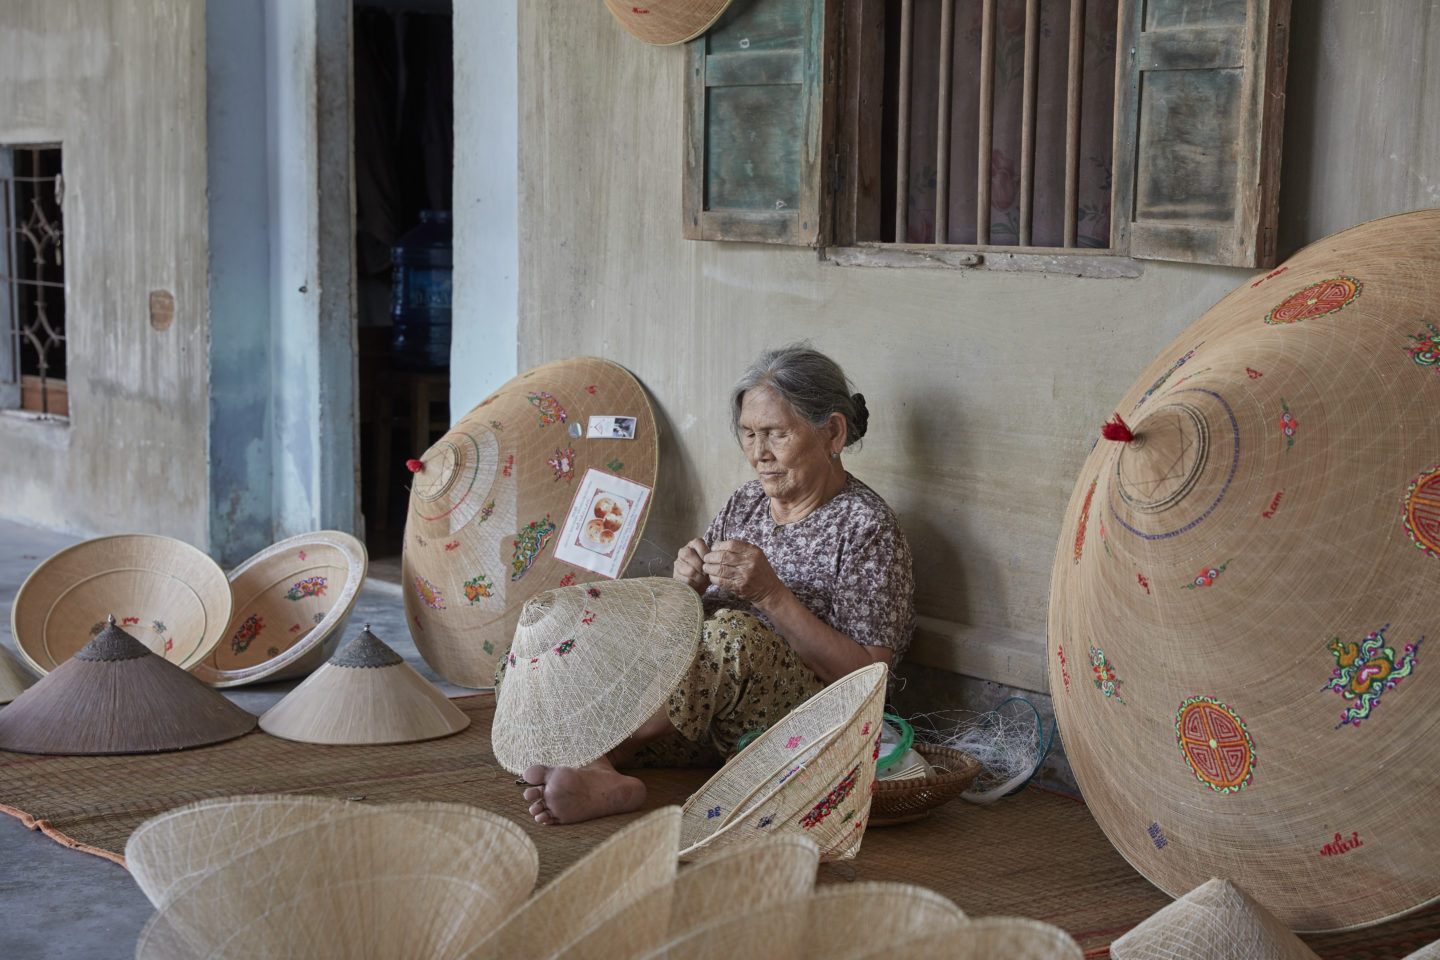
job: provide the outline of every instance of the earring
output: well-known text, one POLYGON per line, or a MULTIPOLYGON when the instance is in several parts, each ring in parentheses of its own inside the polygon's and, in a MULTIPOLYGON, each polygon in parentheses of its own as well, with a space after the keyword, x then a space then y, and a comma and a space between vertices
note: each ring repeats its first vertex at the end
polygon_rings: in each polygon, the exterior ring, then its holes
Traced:
POLYGON ((838 452, 836 453, 832 453, 831 456, 832 459, 839 459, 840 454, 838 452))

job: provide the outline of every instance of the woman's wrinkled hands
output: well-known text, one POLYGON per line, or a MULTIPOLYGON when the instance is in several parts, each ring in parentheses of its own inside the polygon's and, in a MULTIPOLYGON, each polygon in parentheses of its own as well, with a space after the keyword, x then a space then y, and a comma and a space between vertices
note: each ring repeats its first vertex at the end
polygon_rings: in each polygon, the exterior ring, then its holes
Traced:
POLYGON ((696 538, 680 548, 675 561, 672 574, 673 579, 685 583, 697 592, 703 594, 711 582, 703 570, 705 554, 709 552, 709 547, 701 538, 696 538))
POLYGON ((786 589, 778 577, 761 549, 743 540, 729 540, 716 543, 703 557, 703 570, 709 581, 732 595, 750 602, 762 609, 781 592, 786 589))

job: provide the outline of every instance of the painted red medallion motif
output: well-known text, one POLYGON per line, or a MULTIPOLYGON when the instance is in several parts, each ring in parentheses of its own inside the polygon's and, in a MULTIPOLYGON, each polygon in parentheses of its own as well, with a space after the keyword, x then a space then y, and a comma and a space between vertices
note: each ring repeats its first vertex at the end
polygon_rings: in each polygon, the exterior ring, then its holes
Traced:
POLYGON ((1265 318, 1265 322, 1271 324, 1283 324, 1303 321, 1336 312, 1355 300, 1362 292, 1363 284, 1353 277, 1339 276, 1313 284, 1299 291, 1277 305, 1265 318))
POLYGON ((1236 792, 1250 782, 1255 761, 1253 742, 1243 722, 1228 706, 1210 697, 1196 696, 1183 701, 1177 714, 1176 729, 1177 742, 1197 779, 1218 792, 1227 793, 1236 792))
POLYGON ((1416 547, 1423 550, 1431 557, 1440 557, 1440 464, 1423 472, 1409 485, 1404 503, 1404 519, 1405 527, 1416 547))

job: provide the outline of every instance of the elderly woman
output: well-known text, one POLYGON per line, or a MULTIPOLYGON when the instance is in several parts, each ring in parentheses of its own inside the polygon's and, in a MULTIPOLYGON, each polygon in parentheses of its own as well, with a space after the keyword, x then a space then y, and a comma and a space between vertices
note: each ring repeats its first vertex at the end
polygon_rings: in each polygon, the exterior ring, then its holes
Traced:
POLYGON ((737 750, 742 736, 763 731, 831 682, 875 661, 895 665, 907 649, 914 626, 911 554, 894 514, 876 493, 844 470, 841 451, 864 436, 868 415, 862 394, 854 393, 837 363, 803 344, 764 352, 736 383, 731 394, 732 427, 756 476, 733 494, 705 533, 679 549, 672 575, 702 594, 706 617, 698 658, 664 707, 607 756, 579 768, 535 765, 525 771, 530 811, 541 824, 567 823, 640 808, 646 796, 643 781, 617 771, 617 766, 717 765, 737 750))

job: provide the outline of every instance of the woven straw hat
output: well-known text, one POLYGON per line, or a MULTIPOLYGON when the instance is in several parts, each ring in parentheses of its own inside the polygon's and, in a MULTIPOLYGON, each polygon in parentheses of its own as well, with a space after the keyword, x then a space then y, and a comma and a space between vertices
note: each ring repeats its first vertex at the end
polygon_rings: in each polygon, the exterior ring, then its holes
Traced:
POLYGON ((155 908, 163 908, 174 892, 184 889, 206 874, 251 850, 321 821, 349 815, 352 804, 333 798, 293 794, 260 794, 247 796, 212 798, 168 810, 143 822, 132 832, 124 847, 125 866, 155 908))
POLYGON ((1440 745, 1431 728, 1440 708, 1440 664, 1427 665, 1440 571, 1440 420, 1431 413, 1439 395, 1440 209, 1369 222, 1307 247, 1274 271, 1250 278, 1182 333, 1119 400, 1133 440, 1099 441, 1085 463, 1063 524, 1052 576, 1048 645, 1051 691, 1068 758, 1095 819, 1122 854, 1155 884, 1176 897, 1215 875, 1226 876, 1293 930, 1325 932, 1376 922, 1440 898, 1434 851, 1440 848, 1440 819, 1429 815, 1440 745), (1403 842, 1391 839, 1394 824, 1404 824, 1403 842))
POLYGON ((657 438, 654 417, 643 388, 622 366, 598 358, 574 358, 541 365, 510 381, 469 412, 416 461, 403 545, 402 569, 407 621, 419 652, 437 672, 451 682, 476 688, 492 686, 495 664, 508 647, 523 603, 539 591, 576 582, 620 575, 638 543, 648 513, 657 467, 657 438), (593 539, 584 535, 587 519, 601 520, 593 539), (604 503, 604 517, 589 512, 604 503))
POLYGON ((669 578, 651 577, 566 587, 544 592, 526 602, 509 654, 506 675, 499 690, 492 729, 492 746, 499 764, 518 775, 532 764, 578 766, 591 762, 620 744, 666 702, 697 654, 703 614, 698 594, 686 585, 669 578))
POLYGON ((412 742, 448 736, 468 727, 470 718, 387 645, 370 632, 368 623, 358 636, 339 650, 333 657, 261 716, 258 724, 267 734, 295 741, 325 744, 378 744, 412 742))
POLYGON ((967 924, 963 913, 950 901, 928 889, 900 883, 857 882, 849 885, 820 888, 807 898, 772 901, 759 909, 729 914, 715 922, 686 930, 652 952, 638 956, 702 959, 743 957, 754 960, 789 958, 854 957, 871 948, 928 933, 956 932, 967 924))
POLYGON ((7 648, 0 646, 0 704, 8 703, 35 682, 35 678, 7 648))
POLYGON ((648 3, 625 3, 620 0, 605 0, 606 6, 627 32, 647 43, 658 45, 671 45, 691 40, 707 31, 722 15, 733 0, 654 0, 648 3))
POLYGON ((870 807, 887 674, 883 662, 861 668, 833 683, 781 719, 737 754, 684 804, 680 859, 703 859, 729 844, 749 842, 764 836, 792 834, 808 837, 820 848, 822 860, 853 858, 858 853, 870 807))
MULTIPOLYGON (((901 955, 908 960, 1083 960, 1085 953, 1076 941, 1065 931, 1048 923, 1021 917, 984 917, 973 919, 955 929, 939 933, 929 933, 913 938, 898 938, 869 952, 853 955, 850 960, 883 960, 901 955)), ((1177 955, 1171 960, 1191 960, 1187 955, 1177 955)), ((1235 953, 1236 958, 1249 956, 1235 953)))
POLYGON ((1228 881, 1212 879, 1159 911, 1113 942, 1109 951, 1113 960, 1168 960, 1175 957, 1185 957, 1191 960, 1231 960, 1238 957, 1263 957, 1275 960, 1318 960, 1318 956, 1274 916, 1228 881))
POLYGON ((22 584, 11 609, 12 632, 21 655, 41 675, 48 673, 99 634, 111 613, 152 651, 188 670, 204 659, 221 639, 232 610, 231 588, 221 568, 203 552, 179 540, 145 533, 94 538, 61 550, 39 565, 22 584))
POLYGON ((146 646, 115 625, 113 616, 104 630, 0 712, 0 749, 24 753, 60 755, 90 755, 144 753, 184 749, 232 739, 253 729, 257 719, 179 667, 152 653, 146 646))
POLYGON ((680 821, 680 807, 663 807, 621 828, 539 891, 472 950, 465 952, 463 960, 521 960, 526 957, 552 957, 596 924, 658 888, 667 888, 675 877, 680 821))
POLYGON ((368 558, 362 542, 340 531, 327 530, 298 535, 265 548, 227 574, 234 599, 233 613, 222 640, 193 672, 212 687, 230 687, 265 680, 279 680, 307 675, 331 656, 337 647, 367 572, 368 558))
POLYGON ((819 853, 815 844, 801 837, 778 837, 730 849, 698 865, 690 866, 673 879, 610 914, 555 956, 557 960, 612 960, 616 957, 642 956, 702 928, 732 916, 751 913, 772 904, 798 900, 809 895, 814 885, 819 853))
POLYGON ((299 956, 322 958, 456 957, 465 943, 475 941, 527 897, 539 868, 536 849, 520 825, 474 807, 456 804, 416 803, 381 808, 348 803, 338 815, 313 822, 225 861, 177 891, 145 927, 137 947, 136 958, 215 956, 299 956))
POLYGON ((1435 941, 1406 956, 1403 960, 1440 960, 1440 941, 1435 941))

